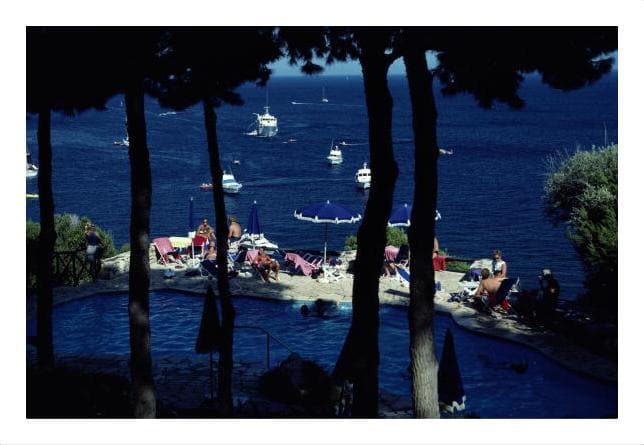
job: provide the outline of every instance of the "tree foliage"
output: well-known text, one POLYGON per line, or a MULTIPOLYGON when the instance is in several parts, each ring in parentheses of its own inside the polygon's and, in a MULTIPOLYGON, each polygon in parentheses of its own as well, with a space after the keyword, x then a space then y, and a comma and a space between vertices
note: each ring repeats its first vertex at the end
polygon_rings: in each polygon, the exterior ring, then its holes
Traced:
POLYGON ((553 222, 568 224, 567 234, 581 259, 586 273, 585 285, 586 293, 582 299, 606 317, 616 317, 617 303, 615 296, 617 292, 617 244, 618 240, 617 221, 617 189, 618 179, 617 144, 607 147, 577 152, 571 156, 557 160, 550 158, 551 172, 545 183, 546 203, 546 210, 553 222))
MULTIPOLYGON (((54 252, 73 251, 84 249, 86 244, 84 230, 85 224, 91 220, 85 216, 81 217, 73 214, 54 215, 56 239, 54 248, 54 252)), ((38 223, 28 220, 26 226, 27 287, 32 290, 35 285, 36 269, 36 263, 35 258, 38 254, 40 230, 40 223, 38 223)), ((97 225, 96 230, 103 243, 103 257, 109 257, 115 255, 116 251, 110 234, 97 225)), ((92 279, 88 271, 84 276, 81 277, 81 282, 89 281, 92 279)), ((57 275, 60 271, 55 269, 55 264, 53 264, 53 273, 57 275)))

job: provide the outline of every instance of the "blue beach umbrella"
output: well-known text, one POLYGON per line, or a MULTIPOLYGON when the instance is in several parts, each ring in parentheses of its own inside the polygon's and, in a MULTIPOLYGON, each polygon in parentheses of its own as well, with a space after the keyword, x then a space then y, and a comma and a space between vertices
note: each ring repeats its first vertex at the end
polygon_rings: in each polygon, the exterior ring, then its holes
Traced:
MULTIPOLYGON (((411 211, 412 207, 406 203, 401 206, 397 207, 392 210, 388 224, 388 226, 393 227, 409 227, 411 224, 411 211)), ((436 210, 435 220, 437 221, 441 219, 440 213, 436 210)))
POLYGON ((257 202, 254 200, 251 210, 248 221, 247 226, 245 231, 250 235, 261 235, 262 233, 259 221, 257 209, 257 202))
POLYGON ((357 222, 362 218, 360 214, 344 207, 340 205, 331 203, 328 200, 324 203, 313 204, 297 209, 294 213, 294 217, 300 220, 309 221, 315 223, 325 223, 324 264, 326 264, 327 242, 327 238, 328 224, 340 224, 347 223, 351 224, 357 222))
POLYGON ((449 327, 446 332, 443 348, 438 371, 438 382, 439 404, 441 410, 451 413, 455 411, 461 411, 465 409, 465 402, 466 398, 462 383, 461 376, 456 356, 453 337, 449 327))
POLYGON ((409 227, 411 224, 411 207, 406 203, 402 206, 397 207, 392 210, 388 224, 391 227, 409 227))

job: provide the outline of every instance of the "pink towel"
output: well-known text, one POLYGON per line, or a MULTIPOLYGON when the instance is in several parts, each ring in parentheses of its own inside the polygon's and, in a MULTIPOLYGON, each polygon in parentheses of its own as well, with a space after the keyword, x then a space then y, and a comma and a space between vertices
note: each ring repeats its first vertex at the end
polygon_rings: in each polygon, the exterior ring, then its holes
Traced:
POLYGON ((386 246, 384 252, 385 258, 386 260, 394 262, 398 254, 399 250, 399 248, 392 246, 386 246))

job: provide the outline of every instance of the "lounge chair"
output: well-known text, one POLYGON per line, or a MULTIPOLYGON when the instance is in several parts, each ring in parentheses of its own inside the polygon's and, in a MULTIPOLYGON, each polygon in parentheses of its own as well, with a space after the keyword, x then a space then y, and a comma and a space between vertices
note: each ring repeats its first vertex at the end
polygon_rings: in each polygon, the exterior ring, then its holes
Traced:
MULTIPOLYGON (((409 287, 410 283, 410 273, 405 267, 398 265, 396 265, 397 272, 401 282, 402 287, 409 287)), ((442 287, 441 286, 441 282, 439 281, 435 281, 435 290, 437 291, 441 291, 442 287)))
POLYGON ((519 278, 505 278, 502 282, 498 290, 497 290, 495 298, 487 298, 487 301, 483 300, 489 308, 493 309, 498 306, 501 306, 502 310, 509 311, 510 308, 509 299, 510 294, 514 291, 519 282, 519 278))
POLYGON ((311 274, 320 270, 320 266, 307 261, 302 257, 296 253, 287 253, 285 256, 285 261, 289 262, 293 267, 296 272, 299 269, 302 274, 306 276, 310 276, 311 274))
POLYGON ((195 257, 199 258, 203 256, 206 243, 207 245, 208 240, 205 236, 198 235, 192 238, 191 245, 191 254, 193 258, 195 257))
POLYGON ((171 242, 168 237, 161 237, 153 239, 153 243, 158 253, 159 257, 159 263, 166 265, 171 262, 181 262, 181 256, 178 250, 173 247, 171 242))

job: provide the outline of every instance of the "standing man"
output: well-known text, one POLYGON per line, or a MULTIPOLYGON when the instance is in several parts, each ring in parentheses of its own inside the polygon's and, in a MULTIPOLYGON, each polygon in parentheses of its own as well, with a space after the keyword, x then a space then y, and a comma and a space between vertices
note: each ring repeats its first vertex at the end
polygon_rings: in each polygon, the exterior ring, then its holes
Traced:
POLYGON ((228 219, 229 223, 229 229, 228 238, 230 243, 233 243, 241 239, 242 231, 241 227, 237 220, 235 216, 231 215, 228 219))

